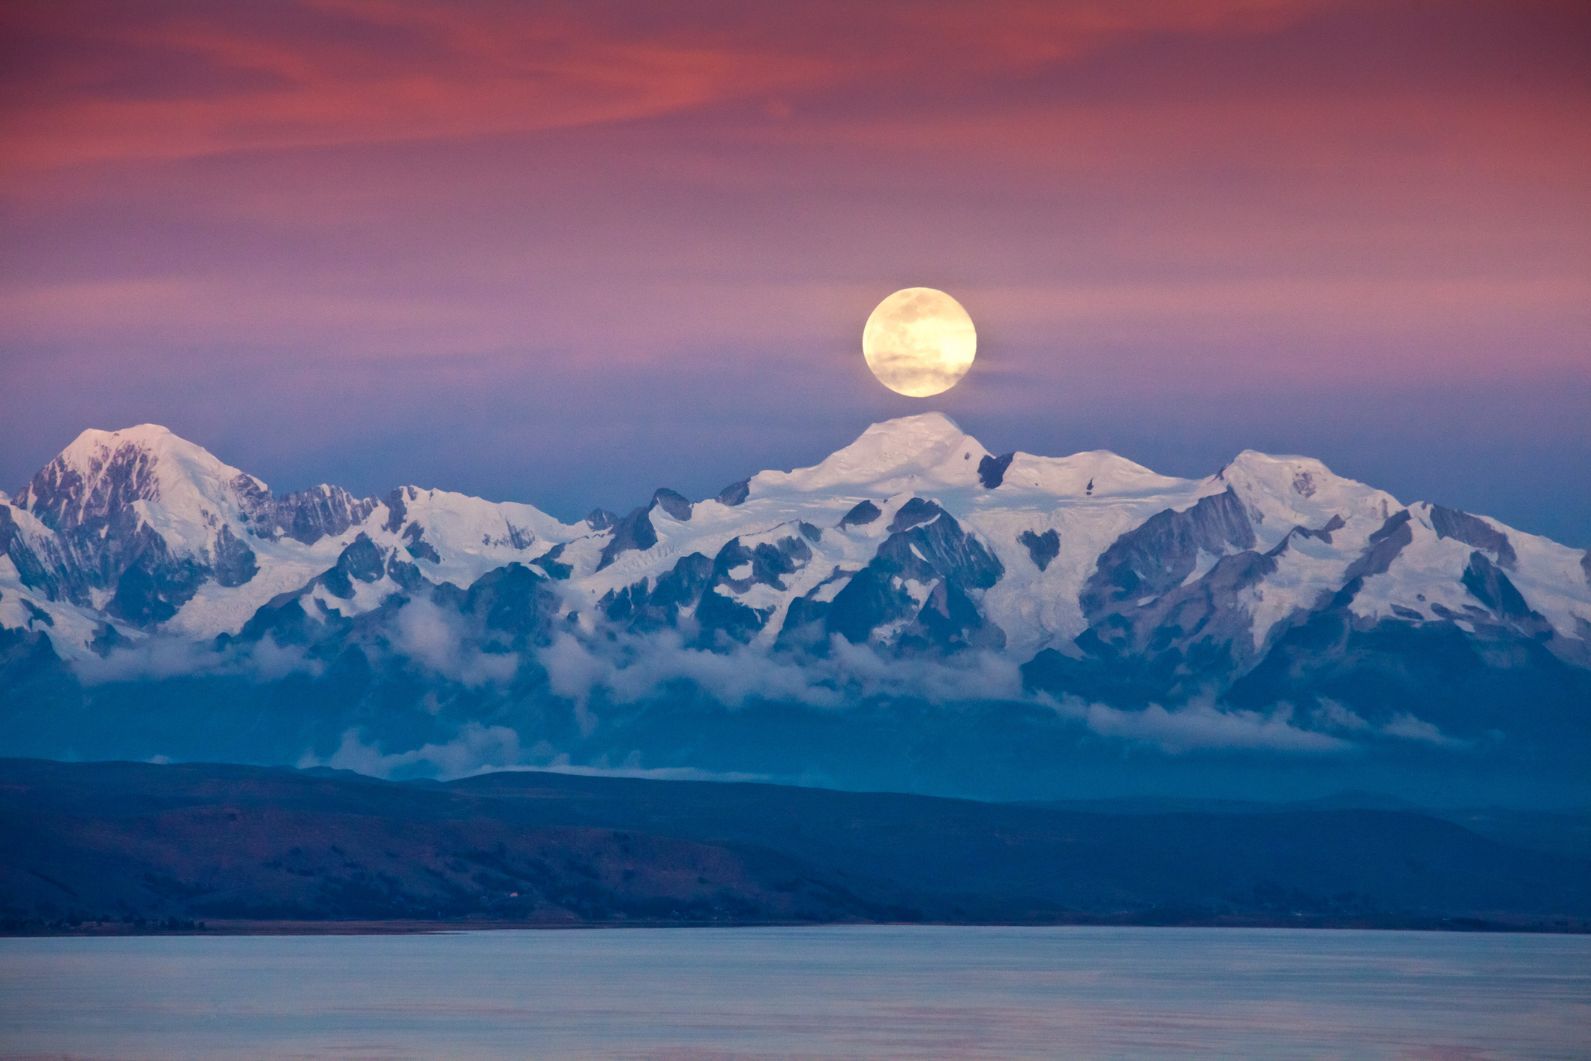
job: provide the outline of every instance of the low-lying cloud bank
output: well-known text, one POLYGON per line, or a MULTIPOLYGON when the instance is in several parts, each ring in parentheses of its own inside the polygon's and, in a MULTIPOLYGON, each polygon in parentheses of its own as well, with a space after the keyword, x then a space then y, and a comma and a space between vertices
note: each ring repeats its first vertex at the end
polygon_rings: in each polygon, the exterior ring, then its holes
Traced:
POLYGON ((423 777, 450 780, 496 772, 539 771, 572 775, 669 780, 722 781, 772 781, 768 774, 706 770, 689 766, 645 767, 638 753, 632 752, 617 763, 574 764, 567 753, 556 752, 545 742, 524 743, 518 733, 507 726, 466 723, 454 739, 444 742, 432 742, 400 752, 387 752, 356 728, 345 731, 337 748, 324 758, 307 751, 295 764, 301 769, 320 767, 347 770, 379 778, 423 777))
POLYGON ((1171 710, 1154 703, 1142 709, 1123 709, 1073 698, 1050 700, 1059 715, 1077 720, 1099 736, 1123 739, 1151 745, 1171 754, 1221 750, 1266 750, 1284 752, 1326 753, 1343 751, 1351 747, 1349 740, 1295 725, 1291 706, 1282 705, 1268 712, 1222 709, 1210 703, 1195 703, 1171 710))
MULTIPOLYGON (((375 667, 394 666, 410 679, 418 676, 415 705, 435 716, 450 690, 485 691, 486 701, 517 709, 533 698, 570 714, 583 742, 599 747, 604 714, 682 695, 735 712, 753 705, 787 705, 836 714, 866 704, 980 705, 992 725, 1000 725, 1002 705, 1040 704, 1097 737, 1144 746, 1172 755, 1245 751, 1302 755, 1332 755, 1384 740, 1454 750, 1469 746, 1407 712, 1376 723, 1330 699, 1304 712, 1282 703, 1265 710, 1237 709, 1212 701, 1128 708, 1072 697, 1027 693, 1018 664, 994 652, 967 652, 941 660, 894 656, 835 637, 819 654, 739 646, 717 652, 690 646, 677 632, 588 636, 562 630, 543 646, 512 653, 473 641, 458 615, 418 598, 398 609, 385 637, 361 644, 375 667)), ((367 731, 349 729, 331 754, 305 754, 302 764, 338 767, 378 776, 416 774, 455 778, 489 770, 527 768, 630 773, 642 777, 694 769, 687 763, 655 767, 635 759, 572 761, 568 747, 549 747, 540 733, 500 723, 493 725, 456 716, 457 730, 413 747, 392 747, 378 722, 367 731)), ((201 644, 156 635, 77 664, 84 682, 157 681, 184 675, 233 676, 259 683, 322 675, 326 665, 301 646, 282 646, 269 636, 255 643, 201 644)))
MULTIPOLYGON (((80 680, 89 685, 198 676, 238 677, 264 683, 295 676, 320 677, 326 670, 325 662, 302 645, 282 645, 269 633, 257 640, 195 641, 175 635, 158 634, 114 645, 101 655, 75 660, 74 669, 80 680)), ((518 653, 482 650, 459 615, 417 595, 395 611, 386 639, 362 643, 360 647, 376 665, 403 664, 431 677, 473 689, 510 683, 519 672, 523 660, 518 653)))
POLYGON ((152 681, 201 676, 238 677, 259 682, 273 682, 297 675, 317 677, 324 673, 325 663, 313 657, 301 646, 283 646, 270 636, 251 643, 232 642, 220 648, 209 642, 197 642, 175 636, 158 634, 112 647, 102 655, 74 660, 73 671, 81 682, 90 686, 119 682, 152 681))
POLYGON ((1265 711, 1226 707, 1210 701, 1197 701, 1171 709, 1154 703, 1140 709, 1126 709, 1070 697, 1057 697, 1041 696, 1060 716, 1078 721, 1099 736, 1127 740, 1155 747, 1168 754, 1220 751, 1262 751, 1311 754, 1343 753, 1361 746, 1364 741, 1382 739, 1414 742, 1452 750, 1467 748, 1469 743, 1447 736, 1434 725, 1403 711, 1378 726, 1336 701, 1328 700, 1302 718, 1292 704, 1281 703, 1265 711))
POLYGON ((427 743, 414 748, 395 752, 384 752, 376 744, 367 742, 359 730, 350 729, 345 732, 337 749, 324 759, 308 751, 297 761, 298 768, 330 767, 382 778, 422 776, 447 780, 523 765, 526 753, 517 731, 501 725, 485 726, 478 723, 467 723, 453 740, 442 743, 427 743))
POLYGON ((864 699, 910 696, 934 702, 1022 698, 1023 690, 1019 665, 993 653, 975 653, 945 661, 888 657, 867 646, 835 638, 824 656, 768 651, 744 645, 722 652, 688 647, 679 635, 668 631, 652 635, 631 635, 594 641, 562 633, 536 655, 555 694, 586 705, 599 695, 616 703, 638 704, 670 684, 687 683, 706 691, 726 707, 735 708, 753 700, 790 702, 818 708, 840 709, 864 699))

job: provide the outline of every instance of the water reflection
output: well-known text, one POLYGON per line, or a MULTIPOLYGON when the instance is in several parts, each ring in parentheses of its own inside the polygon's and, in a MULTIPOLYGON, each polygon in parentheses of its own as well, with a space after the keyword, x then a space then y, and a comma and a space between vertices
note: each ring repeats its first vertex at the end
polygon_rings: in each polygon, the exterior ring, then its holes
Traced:
POLYGON ((0 1048, 3 1052, 165 1057, 336 1054, 347 1056, 536 1055, 700 1056, 713 1054, 923 1056, 1092 1054, 1122 1056, 1189 1052, 1283 1055, 1572 1054, 1591 1050, 1591 938, 1326 931, 1077 928, 830 927, 826 928, 487 932, 422 936, 61 939, 0 939, 0 1048))

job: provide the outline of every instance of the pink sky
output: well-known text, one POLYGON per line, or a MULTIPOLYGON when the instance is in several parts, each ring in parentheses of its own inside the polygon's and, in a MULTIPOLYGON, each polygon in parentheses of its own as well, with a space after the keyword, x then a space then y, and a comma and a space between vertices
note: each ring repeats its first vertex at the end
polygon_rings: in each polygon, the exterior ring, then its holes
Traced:
POLYGON ((806 462, 884 416, 942 407, 995 449, 1113 448, 1172 473, 1206 473, 1243 446, 1308 452, 1398 493, 1474 508, 1585 545, 1591 540, 1591 7, 1581 3, 1248 2, 498 5, 319 0, 291 5, 11 3, 0 16, 0 367, 0 485, 11 489, 81 428, 160 420, 284 488, 327 478, 374 491, 408 479, 539 502, 563 513, 627 505, 659 482, 700 494, 763 464, 806 462), (946 288, 969 308, 983 338, 974 372, 942 401, 901 400, 866 377, 857 342, 867 311, 891 289, 920 283, 946 288))

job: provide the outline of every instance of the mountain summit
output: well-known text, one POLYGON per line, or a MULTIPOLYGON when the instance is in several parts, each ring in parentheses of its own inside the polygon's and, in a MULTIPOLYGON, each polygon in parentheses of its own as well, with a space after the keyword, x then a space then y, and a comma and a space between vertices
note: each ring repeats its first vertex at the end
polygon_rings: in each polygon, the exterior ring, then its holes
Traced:
POLYGON ((977 482, 977 466, 990 455, 980 443, 959 428, 950 418, 935 412, 895 419, 870 426, 862 435, 815 466, 789 472, 765 471, 752 478, 753 491, 793 490, 805 493, 862 489, 886 495, 921 486, 971 486, 977 482))
MULTIPOLYGON (((1005 723, 978 732, 991 741, 1013 720, 1180 753, 1206 748, 1331 753, 1363 749, 1515 757, 1532 747, 1579 764, 1591 681, 1591 557, 1480 516, 1426 503, 1408 504, 1306 458, 1245 452, 1203 479, 1168 478, 1104 450, 1057 458, 989 451, 940 413, 878 423, 813 467, 756 473, 713 498, 693 500, 664 489, 628 513, 566 524, 533 507, 408 486, 365 499, 328 484, 284 495, 157 425, 84 433, 0 508, 0 732, 17 752, 238 757, 239 742, 263 740, 265 761, 337 761, 338 755, 446 772, 440 761, 510 764, 554 758, 879 781, 897 767, 810 747, 819 732, 883 739, 890 716, 922 736, 973 716, 924 704, 1003 704, 1005 723), (774 751, 753 722, 760 711, 783 712, 788 754, 774 751)), ((1032 733, 999 746, 1011 756, 1032 733)))

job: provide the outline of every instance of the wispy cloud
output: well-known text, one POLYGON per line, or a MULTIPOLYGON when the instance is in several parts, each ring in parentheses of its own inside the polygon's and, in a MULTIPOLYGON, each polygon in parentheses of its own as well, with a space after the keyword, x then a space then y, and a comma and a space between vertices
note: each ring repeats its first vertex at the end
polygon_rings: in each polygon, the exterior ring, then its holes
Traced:
POLYGON ((300 646, 282 646, 270 635, 255 643, 233 643, 219 650, 207 642, 198 642, 182 636, 158 632, 118 643, 102 655, 89 655, 73 662, 75 674, 87 685, 129 681, 152 681, 198 675, 231 676, 270 683, 293 675, 318 676, 325 670, 322 662, 309 656, 300 646))
POLYGON ((753 702, 788 703, 835 712, 870 699, 909 698, 931 702, 1016 700, 1023 696, 1020 669, 1015 661, 993 653, 972 653, 950 660, 899 658, 835 637, 823 655, 768 650, 752 646, 715 652, 688 646, 677 633, 666 631, 655 634, 589 639, 562 633, 536 657, 548 674, 552 692, 575 703, 584 729, 589 733, 598 723, 593 706, 603 703, 633 704, 653 700, 674 685, 683 685, 732 710, 753 702))
POLYGON ((430 742, 398 752, 383 752, 376 743, 368 743, 359 730, 351 729, 345 732, 338 746, 330 755, 323 758, 307 751, 296 764, 301 769, 321 766, 348 770, 381 778, 415 776, 449 779, 523 765, 525 755, 519 734, 505 726, 487 726, 472 722, 461 727, 454 739, 443 742, 430 742))
POLYGON ((502 652, 482 652, 471 640, 467 629, 456 612, 444 609, 422 595, 416 595, 403 604, 393 620, 394 634, 392 648, 399 656, 412 661, 434 674, 472 687, 506 683, 514 677, 520 663, 518 654, 502 652))
POLYGON ((427 742, 412 748, 396 751, 383 751, 383 742, 356 728, 345 731, 336 749, 324 757, 308 750, 295 763, 301 769, 320 767, 343 769, 379 778, 428 777, 450 780, 489 773, 536 771, 574 776, 697 781, 769 781, 770 775, 742 772, 709 770, 688 766, 645 766, 639 752, 631 752, 616 762, 606 756, 598 756, 594 762, 575 764, 567 753, 556 752, 543 742, 528 742, 512 728, 471 723, 461 725, 451 740, 427 742))
POLYGON ((1268 712, 1228 708, 1206 703, 1194 703, 1170 709, 1154 703, 1140 709, 1125 709, 1069 697, 1048 699, 1059 715, 1078 720, 1097 735, 1149 745, 1169 754, 1220 751, 1264 751, 1313 754, 1343 752, 1353 746, 1346 738, 1296 725, 1290 705, 1280 705, 1268 712))
POLYGON ((1123 4, 1006 2, 996 8, 951 3, 811 4, 797 12, 766 5, 683 5, 642 17, 607 5, 391 3, 384 0, 306 0, 239 7, 197 4, 23 3, 8 5, 4 26, 15 68, 9 87, 26 78, 27 93, 3 108, 8 144, 0 168, 12 171, 134 159, 184 158, 232 152, 344 146, 532 132, 631 121, 750 98, 770 117, 788 116, 793 96, 888 79, 952 81, 993 70, 1014 71, 1085 55, 1121 38, 1166 33, 1249 32, 1296 20, 1308 5, 1251 0, 1123 4))
POLYGON ((942 401, 1022 448, 1111 446, 1147 462, 1261 445, 1298 451, 1373 449, 1366 478, 1445 474, 1483 511, 1535 507, 1538 526, 1578 535, 1589 498, 1553 496, 1583 451, 1591 274, 1585 189, 1591 182, 1585 3, 1205 0, 748 4, 264 2, 21 2, 0 5, 0 352, 10 385, 0 396, 0 480, 19 483, 84 423, 159 420, 191 434, 226 436, 250 470, 342 481, 368 469, 371 490, 416 474, 509 497, 552 486, 572 516, 604 502, 594 476, 638 490, 697 474, 723 483, 791 453, 768 438, 780 422, 807 456, 838 435, 908 408, 867 379, 856 348, 865 314, 891 288, 920 283, 952 290, 972 312, 983 345, 975 370, 942 401), (1241 417, 1189 415, 1237 393, 1254 398, 1241 417), (1497 419, 1457 441, 1443 428, 1478 413, 1497 419), (1496 444, 1497 430, 1520 432, 1513 454, 1496 444), (541 453, 580 448, 553 468, 541 453))
POLYGON ((34 49, 27 105, 6 106, 4 168, 13 171, 136 159, 174 159, 233 152, 346 146, 531 132, 631 120, 754 93, 786 90, 814 79, 813 60, 688 36, 625 37, 579 17, 578 8, 508 5, 389 4, 373 0, 332 1, 244 9, 199 5, 21 5, 12 8, 8 28, 15 50, 34 49), (98 68, 87 66, 72 42, 86 46, 98 68), (192 72, 184 81, 172 78, 171 67, 192 72))
POLYGON ((1457 749, 1468 747, 1469 742, 1449 736, 1434 724, 1408 713, 1399 713, 1389 720, 1380 730, 1385 735, 1444 748, 1457 749))

